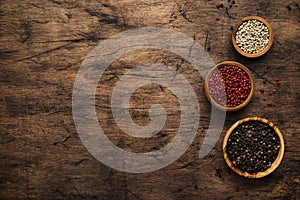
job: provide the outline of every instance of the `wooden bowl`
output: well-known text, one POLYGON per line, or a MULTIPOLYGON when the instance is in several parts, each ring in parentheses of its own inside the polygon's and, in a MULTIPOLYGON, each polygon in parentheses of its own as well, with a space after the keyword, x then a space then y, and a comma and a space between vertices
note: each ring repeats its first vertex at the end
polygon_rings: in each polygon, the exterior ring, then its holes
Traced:
POLYGON ((251 100, 253 96, 254 92, 254 78, 250 70, 242 64, 234 61, 225 61, 220 63, 219 63, 211 69, 206 77, 205 84, 205 93, 207 98, 216 108, 230 112, 236 111, 241 109, 245 107, 251 100), (250 79, 251 83, 251 90, 249 95, 247 99, 241 104, 235 107, 228 107, 221 105, 212 98, 210 94, 208 84, 210 79, 213 72, 220 67, 224 66, 227 65, 231 65, 236 66, 244 70, 248 75, 250 79))
POLYGON ((271 47, 273 43, 273 31, 269 23, 264 19, 260 17, 256 16, 247 16, 238 22, 235 27, 232 34, 232 41, 234 48, 242 55, 246 57, 253 58, 255 58, 264 55, 271 47), (257 53, 248 53, 244 51, 237 45, 236 40, 236 33, 239 27, 243 22, 247 21, 250 20, 257 20, 261 22, 268 28, 269 32, 269 39, 268 43, 263 50, 257 53))
POLYGON ((236 173, 244 177, 249 178, 261 178, 270 174, 271 173, 278 167, 281 162, 283 158, 284 152, 284 140, 282 135, 280 131, 273 123, 266 119, 257 117, 250 117, 238 121, 229 128, 225 136, 223 143, 223 150, 224 158, 229 167, 236 173), (267 124, 274 129, 279 138, 280 147, 278 155, 276 159, 272 164, 271 167, 264 171, 263 172, 251 173, 246 172, 242 171, 234 166, 232 162, 229 160, 226 149, 228 139, 233 130, 239 125, 248 121, 260 121, 267 124))

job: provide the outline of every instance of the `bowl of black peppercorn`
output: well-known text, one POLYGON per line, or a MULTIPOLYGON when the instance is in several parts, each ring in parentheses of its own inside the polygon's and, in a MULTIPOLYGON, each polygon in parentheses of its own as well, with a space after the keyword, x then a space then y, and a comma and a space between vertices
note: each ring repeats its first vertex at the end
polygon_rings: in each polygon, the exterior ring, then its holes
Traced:
POLYGON ((229 128, 224 138, 223 149, 224 158, 229 167, 236 173, 247 178, 261 178, 266 176, 273 172, 279 165, 283 159, 284 151, 284 139, 278 127, 268 120, 263 118, 255 117, 249 117, 238 121, 229 128))

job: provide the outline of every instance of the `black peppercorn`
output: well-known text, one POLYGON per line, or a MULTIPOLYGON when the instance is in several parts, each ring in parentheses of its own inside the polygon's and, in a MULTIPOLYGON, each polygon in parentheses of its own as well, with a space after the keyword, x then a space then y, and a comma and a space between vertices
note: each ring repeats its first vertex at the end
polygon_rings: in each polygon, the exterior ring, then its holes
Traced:
POLYGON ((226 150, 229 159, 235 167, 245 172, 252 173, 262 172, 271 167, 272 164, 276 159, 278 155, 280 147, 279 138, 274 129, 267 124, 259 121, 249 121, 241 124, 234 129, 230 135, 227 143, 226 150))

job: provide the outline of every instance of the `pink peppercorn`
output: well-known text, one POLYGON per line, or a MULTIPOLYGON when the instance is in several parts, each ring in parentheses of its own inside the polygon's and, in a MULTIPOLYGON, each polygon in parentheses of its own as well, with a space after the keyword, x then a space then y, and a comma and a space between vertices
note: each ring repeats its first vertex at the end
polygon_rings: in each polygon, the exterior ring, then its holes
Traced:
POLYGON ((223 4, 217 3, 216 6, 218 8, 222 8, 223 6, 223 4))
POLYGON ((273 91, 269 91, 269 95, 272 95, 273 93, 273 91))
POLYGON ((263 93, 264 93, 264 89, 260 89, 260 92, 263 93))
POLYGON ((272 106, 272 102, 270 100, 267 104, 268 106, 272 106))
POLYGON ((212 98, 219 104, 223 106, 231 107, 235 107, 243 103, 248 97, 250 93, 251 89, 251 81, 248 75, 244 70, 239 67, 235 66, 222 66, 215 70, 212 74, 208 84, 209 88, 209 92, 212 98))
POLYGON ((219 15, 218 17, 217 15, 216 20, 219 21, 220 19, 219 15))

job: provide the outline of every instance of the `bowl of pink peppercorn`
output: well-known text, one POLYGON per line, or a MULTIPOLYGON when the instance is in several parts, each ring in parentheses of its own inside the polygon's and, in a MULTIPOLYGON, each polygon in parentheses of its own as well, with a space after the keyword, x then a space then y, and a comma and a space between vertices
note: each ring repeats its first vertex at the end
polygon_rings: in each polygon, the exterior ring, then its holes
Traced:
POLYGON ((205 93, 208 99, 216 108, 230 112, 239 110, 245 107, 251 100, 253 96, 254 92, 254 78, 250 70, 242 64, 234 61, 226 61, 218 64, 211 69, 208 73, 205 82, 205 93))

